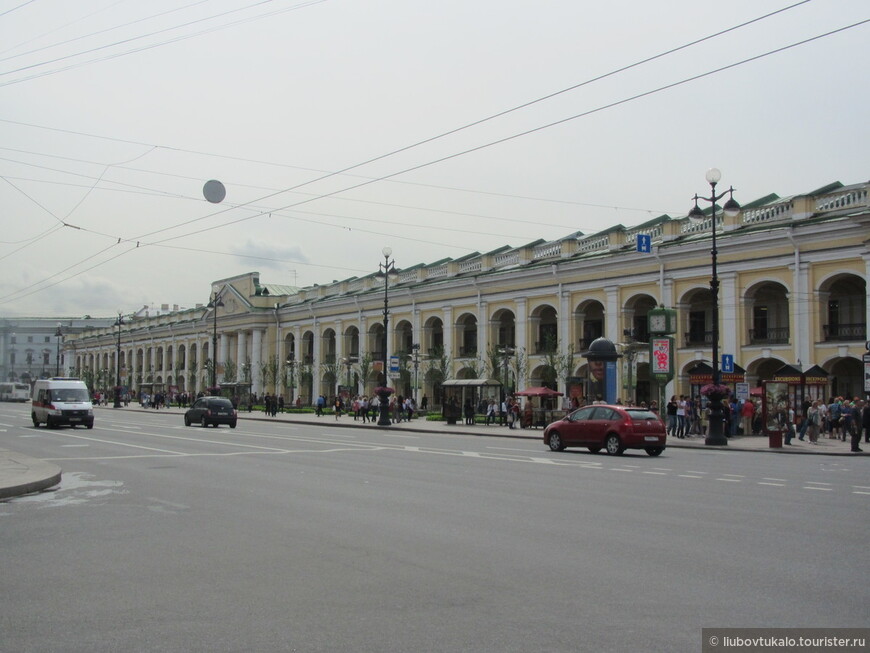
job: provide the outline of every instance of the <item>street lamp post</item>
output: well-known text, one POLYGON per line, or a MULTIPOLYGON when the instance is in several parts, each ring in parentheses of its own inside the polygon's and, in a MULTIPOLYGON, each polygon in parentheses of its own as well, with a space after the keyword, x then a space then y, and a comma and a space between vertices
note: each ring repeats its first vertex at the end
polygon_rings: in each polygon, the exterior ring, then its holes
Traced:
POLYGON ((213 392, 217 385, 216 381, 217 365, 217 308, 224 306, 219 292, 214 292, 210 301, 208 302, 207 307, 213 309, 213 326, 212 349, 211 387, 213 392))
POLYGON ((503 377, 504 381, 503 386, 503 393, 506 398, 507 395, 509 377, 508 376, 508 367, 510 359, 515 354, 515 349, 508 345, 498 348, 498 353, 502 356, 503 368, 503 377))
MULTIPOLYGON (((719 194, 716 193, 716 187, 721 177, 721 172, 713 167, 706 172, 706 179, 711 188, 711 197, 701 197, 696 194, 693 199, 695 203, 688 216, 692 220, 698 222, 705 220, 704 213, 698 205, 698 199, 711 203, 712 246, 711 250, 712 272, 710 284, 712 305, 711 328, 712 352, 712 382, 714 386, 721 386, 721 379, 719 361, 719 282, 717 270, 716 217, 716 203, 727 194, 729 198, 722 209, 727 216, 738 215, 741 206, 733 199, 733 186, 719 194)), ((728 445, 728 441, 723 432, 724 413, 722 404, 723 394, 715 392, 708 396, 710 409, 708 437, 704 440, 706 445, 718 446, 728 445)))
POLYGON ((117 321, 114 325, 118 327, 116 350, 116 373, 114 397, 114 401, 113 408, 121 408, 121 389, 120 366, 121 340, 121 327, 123 323, 122 313, 119 309, 117 321))
MULTIPOLYGON (((387 373, 389 361, 388 342, 389 302, 389 282, 391 274, 396 276, 395 260, 390 258, 393 250, 389 247, 384 247, 382 251, 385 261, 379 264, 379 274, 384 275, 384 295, 383 324, 384 328, 383 339, 383 374, 384 380, 380 388, 386 388, 388 378, 387 373)), ((391 423, 389 411, 389 392, 379 392, 379 426, 389 426, 391 423)))
POLYGON ((63 335, 62 326, 58 321, 57 326, 55 333, 55 337, 57 338, 56 345, 56 367, 55 376, 58 377, 60 376, 60 346, 63 335))
POLYGON ((413 353, 414 379, 414 402, 415 410, 418 403, 418 376, 420 343, 414 343, 411 348, 413 353))

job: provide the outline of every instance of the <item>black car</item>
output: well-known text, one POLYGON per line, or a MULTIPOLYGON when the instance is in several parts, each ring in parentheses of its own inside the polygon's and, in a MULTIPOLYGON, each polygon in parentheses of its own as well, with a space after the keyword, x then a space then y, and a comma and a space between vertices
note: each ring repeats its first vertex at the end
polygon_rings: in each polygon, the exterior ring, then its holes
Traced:
POLYGON ((229 399, 218 397, 201 397, 185 412, 184 419, 185 426, 189 426, 193 423, 198 423, 205 427, 211 425, 216 427, 220 424, 227 424, 232 428, 236 428, 237 422, 237 412, 229 399))

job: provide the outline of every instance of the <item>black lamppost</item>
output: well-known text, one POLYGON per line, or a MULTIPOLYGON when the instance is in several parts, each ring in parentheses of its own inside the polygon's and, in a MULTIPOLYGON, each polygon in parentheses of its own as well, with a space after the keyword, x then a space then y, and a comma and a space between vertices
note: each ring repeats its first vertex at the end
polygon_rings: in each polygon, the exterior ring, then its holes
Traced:
MULTIPOLYGON (((721 379, 719 361, 719 282, 717 270, 716 217, 716 202, 728 194, 729 198, 723 208, 725 215, 734 216, 740 212, 740 206, 733 198, 733 187, 717 195, 716 186, 721 178, 721 172, 713 167, 706 172, 706 179, 711 188, 711 197, 699 197, 696 193, 693 199, 695 203, 688 216, 692 221, 701 222, 705 219, 704 213, 698 205, 698 199, 711 203, 712 247, 711 251, 712 267, 712 275, 710 284, 712 303, 712 323, 711 327, 712 353, 712 382, 714 386, 721 386, 721 379)), ((710 409, 708 437, 704 440, 706 445, 718 446, 727 445, 728 441, 723 432, 724 415, 722 401, 725 395, 714 391, 708 396, 710 409)))
MULTIPOLYGON (((383 339, 383 374, 384 380, 380 387, 386 389, 388 377, 387 373, 389 361, 388 342, 389 302, 389 281, 392 273, 394 279, 397 274, 395 266, 395 260, 390 258, 393 250, 389 247, 384 247, 382 251, 385 261, 379 264, 379 275, 384 275, 384 295, 383 324, 384 328, 383 339)), ((391 422, 389 412, 389 392, 379 392, 379 426, 389 426, 391 422)))
POLYGON ((506 398, 507 395, 509 378, 508 377, 509 372, 508 367, 510 359, 515 353, 515 348, 508 345, 504 345, 497 350, 502 359, 504 372, 503 375, 504 380, 503 387, 503 393, 506 398))
POLYGON ((58 377, 60 376, 60 346, 63 335, 62 326, 58 321, 57 326, 55 333, 55 337, 57 338, 56 345, 56 369, 55 376, 58 377))
POLYGON ((415 342, 411 347, 413 353, 414 379, 414 403, 415 411, 418 404, 418 379, 419 357, 420 344, 415 342))
POLYGON ((213 326, 212 349, 211 389, 213 393, 217 385, 216 381, 217 365, 217 309, 224 306, 220 295, 215 291, 206 307, 213 310, 213 326))
POLYGON ((121 340, 121 327, 123 323, 122 313, 119 309, 118 313, 118 317, 115 323, 118 330, 117 334, 116 355, 116 373, 114 397, 114 401, 113 408, 121 408, 121 389, 120 366, 121 340))

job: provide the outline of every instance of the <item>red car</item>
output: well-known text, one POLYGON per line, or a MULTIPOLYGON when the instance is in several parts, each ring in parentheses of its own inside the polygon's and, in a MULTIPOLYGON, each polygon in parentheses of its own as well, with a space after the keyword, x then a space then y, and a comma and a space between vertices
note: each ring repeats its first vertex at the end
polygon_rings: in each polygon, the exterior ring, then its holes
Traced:
POLYGON ((560 451, 567 447, 584 446, 594 453, 603 448, 611 455, 620 455, 628 448, 643 449, 651 456, 658 456, 666 447, 666 430, 665 425, 659 416, 646 408, 599 404, 579 408, 560 420, 549 424, 544 430, 543 441, 554 451, 560 451))

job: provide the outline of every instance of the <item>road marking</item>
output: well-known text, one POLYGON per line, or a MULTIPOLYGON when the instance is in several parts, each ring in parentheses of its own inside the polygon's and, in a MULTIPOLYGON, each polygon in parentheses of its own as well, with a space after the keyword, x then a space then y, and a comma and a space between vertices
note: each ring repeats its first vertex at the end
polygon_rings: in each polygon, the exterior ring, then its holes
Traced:
POLYGON ((833 488, 827 487, 826 487, 805 486, 801 489, 813 490, 826 491, 833 491, 833 488))
POLYGON ((707 472, 691 470, 686 470, 686 473, 691 474, 696 474, 705 475, 708 473, 707 472))
POLYGON ((823 482, 818 482, 806 481, 804 482, 808 485, 813 485, 828 486, 832 485, 831 483, 823 482))
POLYGON ((870 495, 870 492, 860 491, 854 491, 851 493, 855 494, 864 495, 870 495))
POLYGON ((779 487, 783 487, 786 485, 783 483, 765 482, 760 482, 756 483, 760 485, 773 486, 779 487))
POLYGON ((651 471, 644 471, 642 472, 643 474, 656 475, 667 476, 667 472, 651 471))
POLYGON ((788 480, 786 479, 775 478, 767 477, 763 477, 763 480, 768 481, 782 482, 786 482, 788 480))
POLYGON ((625 472, 631 473, 635 470, 630 469, 618 468, 610 468, 610 471, 625 472))
POLYGON ((67 444, 65 445, 59 445, 63 448, 76 448, 89 447, 92 445, 86 444, 67 444))
POLYGON ((679 474, 678 476, 680 477, 687 478, 701 479, 705 478, 703 476, 686 474, 679 474))
POLYGON ((741 482, 742 479, 736 478, 723 478, 719 477, 719 478, 714 479, 718 481, 729 482, 733 482, 737 483, 741 482))

